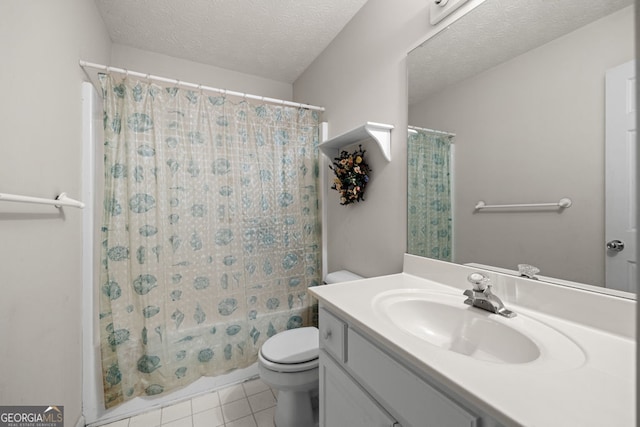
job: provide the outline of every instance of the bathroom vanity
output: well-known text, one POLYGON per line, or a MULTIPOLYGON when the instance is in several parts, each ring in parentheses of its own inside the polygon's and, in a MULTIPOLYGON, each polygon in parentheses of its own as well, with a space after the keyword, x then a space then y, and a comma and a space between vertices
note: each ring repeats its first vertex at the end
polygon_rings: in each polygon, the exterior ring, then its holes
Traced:
POLYGON ((484 272, 491 279, 493 291, 516 316, 509 318, 465 305, 463 291, 470 287, 466 277, 478 269, 405 254, 403 273, 313 288, 309 291, 320 300, 320 427, 354 426, 451 427, 470 426, 484 427, 501 426, 635 426, 635 300, 606 295, 493 272, 484 272))

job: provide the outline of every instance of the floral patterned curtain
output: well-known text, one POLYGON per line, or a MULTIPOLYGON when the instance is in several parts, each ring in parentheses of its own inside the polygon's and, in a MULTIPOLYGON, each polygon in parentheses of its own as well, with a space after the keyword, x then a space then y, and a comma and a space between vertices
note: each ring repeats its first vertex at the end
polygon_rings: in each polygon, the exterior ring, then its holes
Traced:
POLYGON ((410 129, 408 142, 408 253, 443 260, 450 261, 452 244, 451 221, 450 161, 451 139, 449 135, 423 130, 410 129))
POLYGON ((213 376, 254 363, 260 344, 277 332, 310 323, 308 287, 320 284, 321 260, 318 195, 318 115, 306 109, 252 103, 171 86, 165 87, 119 74, 101 75, 104 100, 105 156, 105 195, 102 228, 102 257, 100 291, 100 324, 105 403, 108 408, 135 396, 156 395, 190 383, 201 376, 213 376))

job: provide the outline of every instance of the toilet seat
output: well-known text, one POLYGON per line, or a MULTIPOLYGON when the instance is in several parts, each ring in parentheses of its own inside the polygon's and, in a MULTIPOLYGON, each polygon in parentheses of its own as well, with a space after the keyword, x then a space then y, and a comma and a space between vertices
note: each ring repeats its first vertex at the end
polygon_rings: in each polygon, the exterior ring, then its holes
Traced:
POLYGON ((293 373, 306 371, 318 368, 319 363, 319 359, 317 358, 306 362, 293 364, 285 364, 275 363, 265 359, 261 351, 258 355, 261 365, 265 368, 274 372, 293 373))
POLYGON ((277 334, 267 340, 262 346, 259 353, 259 358, 264 367, 271 370, 279 372, 298 372, 313 369, 318 366, 319 343, 319 333, 317 328, 313 327, 305 327, 285 331, 277 334))

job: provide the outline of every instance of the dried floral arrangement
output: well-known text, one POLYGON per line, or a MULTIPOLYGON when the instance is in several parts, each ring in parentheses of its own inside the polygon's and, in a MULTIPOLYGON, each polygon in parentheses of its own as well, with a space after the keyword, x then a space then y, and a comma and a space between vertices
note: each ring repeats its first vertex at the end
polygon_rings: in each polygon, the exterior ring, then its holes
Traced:
POLYGON ((337 190, 340 194, 340 205, 346 205, 364 200, 364 194, 366 186, 369 180, 369 174, 371 171, 364 159, 364 154, 366 150, 362 150, 360 145, 358 149, 352 153, 345 151, 341 151, 340 156, 335 158, 332 165, 328 166, 334 171, 335 176, 334 183, 331 188, 337 190))

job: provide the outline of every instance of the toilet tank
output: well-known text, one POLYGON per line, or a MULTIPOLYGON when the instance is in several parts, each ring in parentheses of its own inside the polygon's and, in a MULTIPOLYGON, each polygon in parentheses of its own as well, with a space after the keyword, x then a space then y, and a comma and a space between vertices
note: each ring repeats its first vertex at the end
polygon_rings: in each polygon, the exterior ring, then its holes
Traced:
POLYGON ((362 279, 364 278, 350 271, 346 270, 340 270, 334 272, 328 273, 324 281, 325 284, 331 284, 362 279))

